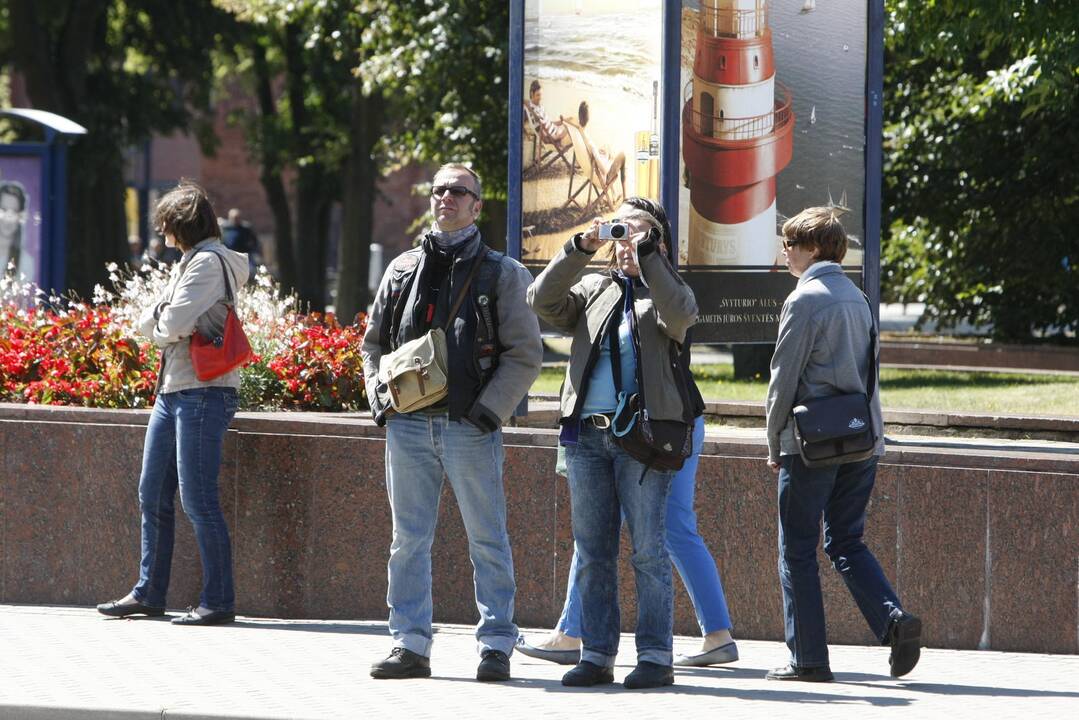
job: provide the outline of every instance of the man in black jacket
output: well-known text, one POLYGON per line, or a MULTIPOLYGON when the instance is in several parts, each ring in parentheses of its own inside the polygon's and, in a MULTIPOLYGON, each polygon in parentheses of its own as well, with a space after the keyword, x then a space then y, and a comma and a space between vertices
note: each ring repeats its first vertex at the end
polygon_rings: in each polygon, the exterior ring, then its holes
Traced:
POLYGON ((431 209, 436 221, 420 246, 401 255, 387 268, 372 308, 362 348, 368 398, 375 421, 387 427, 386 481, 393 518, 393 539, 388 567, 389 628, 395 643, 390 655, 370 668, 374 678, 429 677, 432 639, 431 552, 444 473, 453 488, 469 538, 470 557, 475 567, 475 595, 480 618, 476 633, 481 660, 477 680, 509 680, 509 658, 518 634, 513 618, 515 587, 506 518, 502 473, 503 451, 501 430, 539 373, 542 351, 538 322, 524 300, 532 276, 516 261, 484 248, 475 220, 482 206, 480 178, 463 164, 443 165, 432 182, 431 209), (446 328, 448 395, 437 403, 412 412, 396 413, 378 369, 384 355, 438 327, 446 328), (473 278, 453 319, 448 316, 469 276, 473 278))

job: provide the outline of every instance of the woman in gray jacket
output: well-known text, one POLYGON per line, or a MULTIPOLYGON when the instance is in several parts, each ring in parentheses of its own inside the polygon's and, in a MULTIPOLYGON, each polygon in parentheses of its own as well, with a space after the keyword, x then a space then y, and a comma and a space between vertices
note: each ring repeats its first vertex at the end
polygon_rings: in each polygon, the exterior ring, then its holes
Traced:
POLYGON ((578 277, 606 241, 599 237, 599 219, 587 232, 573 236, 529 288, 528 301, 540 318, 574 337, 561 400, 561 444, 565 447, 571 499, 573 533, 579 560, 577 580, 581 598, 582 651, 579 663, 562 678, 565 686, 589 686, 612 682, 619 637, 619 612, 617 594, 617 554, 623 514, 631 532, 638 601, 636 632, 638 665, 623 681, 627 689, 672 685, 672 572, 665 544, 665 513, 673 472, 647 468, 616 444, 610 429, 620 390, 627 394, 641 392, 651 420, 679 420, 693 416, 686 377, 673 358, 698 313, 694 295, 668 262, 669 224, 661 205, 644 198, 628 198, 617 211, 618 221, 627 225, 628 235, 614 244, 612 267, 608 272, 578 277), (614 376, 613 347, 617 347, 621 389, 614 376))
POLYGON ((139 492, 142 517, 140 578, 132 591, 122 599, 97 605, 100 613, 115 617, 164 615, 173 548, 176 491, 180 494, 183 509, 192 523, 202 562, 203 586, 198 606, 171 620, 176 625, 214 625, 233 621, 235 617, 231 547, 228 529, 219 503, 218 478, 224 436, 238 405, 239 369, 206 381, 197 379, 189 355, 190 339, 194 331, 213 339, 223 332, 230 296, 245 284, 249 270, 246 256, 223 247, 215 212, 203 188, 185 181, 161 198, 154 212, 154 227, 166 238, 166 244, 184 252, 162 297, 144 312, 139 329, 158 346, 161 356, 156 399, 146 433, 139 492))

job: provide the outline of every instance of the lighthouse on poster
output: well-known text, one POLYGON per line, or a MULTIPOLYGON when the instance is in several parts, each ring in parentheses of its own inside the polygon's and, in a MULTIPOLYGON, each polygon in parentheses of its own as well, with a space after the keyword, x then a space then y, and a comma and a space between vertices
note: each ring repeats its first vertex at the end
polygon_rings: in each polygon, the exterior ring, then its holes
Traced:
POLYGON ((780 256, 776 224, 776 175, 791 161, 794 120, 789 90, 776 81, 773 45, 766 0, 701 0, 692 80, 686 86, 683 116, 683 150, 690 196, 687 248, 689 265, 773 266, 780 256))

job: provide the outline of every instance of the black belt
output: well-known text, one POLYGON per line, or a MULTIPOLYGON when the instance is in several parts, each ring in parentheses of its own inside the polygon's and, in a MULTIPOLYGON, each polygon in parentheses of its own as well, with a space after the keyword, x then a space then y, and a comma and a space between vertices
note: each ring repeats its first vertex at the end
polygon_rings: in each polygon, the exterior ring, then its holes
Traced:
POLYGON ((584 422, 588 423, 599 429, 609 429, 612 423, 614 413, 600 413, 598 414, 593 414, 585 417, 584 422))

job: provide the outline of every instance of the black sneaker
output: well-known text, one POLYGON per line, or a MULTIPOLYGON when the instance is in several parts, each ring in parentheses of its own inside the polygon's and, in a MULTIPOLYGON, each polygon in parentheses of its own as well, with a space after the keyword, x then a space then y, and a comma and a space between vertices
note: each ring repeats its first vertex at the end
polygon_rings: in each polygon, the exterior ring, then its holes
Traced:
POLYGON ((428 658, 401 647, 394 647, 387 658, 371 665, 370 674, 372 678, 380 679, 428 678, 431 674, 430 663, 428 658))
POLYGON ((614 682, 613 670, 587 661, 581 661, 572 669, 565 674, 561 681, 564 686, 577 687, 590 687, 595 685, 608 684, 614 682))
POLYGON ((671 666, 654 663, 647 661, 640 661, 632 672, 623 680, 624 689, 642 689, 653 688, 671 685, 674 683, 673 670, 671 666))
POLYGON ((767 680, 814 682, 831 682, 835 677, 828 666, 806 667, 799 667, 792 664, 771 670, 766 675, 767 680))
POLYGON ((891 647, 889 662, 891 676, 898 678, 912 671, 920 659, 920 638, 922 627, 921 619, 908 613, 903 613, 891 620, 888 631, 886 641, 891 647))
POLYGON ((510 660, 506 653, 491 648, 482 652, 480 663, 477 670, 476 679, 481 682, 500 681, 510 680, 510 660))

